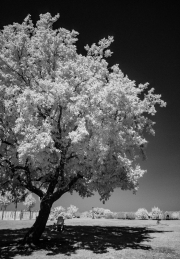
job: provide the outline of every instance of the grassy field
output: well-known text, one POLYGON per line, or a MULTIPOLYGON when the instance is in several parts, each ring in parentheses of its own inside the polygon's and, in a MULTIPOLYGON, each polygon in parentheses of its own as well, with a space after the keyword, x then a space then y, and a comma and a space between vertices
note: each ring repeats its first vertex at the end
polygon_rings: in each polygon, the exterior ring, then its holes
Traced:
POLYGON ((59 234, 50 231, 52 222, 49 222, 43 235, 38 247, 33 248, 25 247, 18 248, 18 243, 31 225, 33 224, 33 221, 0 221, 0 259, 10 258, 20 259, 24 258, 29 259, 58 259, 91 259, 139 259, 144 258, 151 259, 156 258, 160 259, 173 258, 180 259, 180 221, 162 221, 158 226, 154 220, 131 220, 101 219, 69 219, 65 221, 65 228, 64 232, 59 234))

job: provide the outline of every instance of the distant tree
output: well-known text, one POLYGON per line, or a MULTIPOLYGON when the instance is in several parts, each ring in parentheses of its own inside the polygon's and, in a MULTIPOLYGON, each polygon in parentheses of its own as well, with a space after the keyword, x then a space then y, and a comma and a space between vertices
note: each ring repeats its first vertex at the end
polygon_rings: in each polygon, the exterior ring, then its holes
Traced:
POLYGON ((100 40, 98 44, 94 44, 90 47, 86 46, 87 56, 78 54, 75 45, 78 33, 61 28, 54 30, 52 26, 60 16, 53 17, 48 13, 40 15, 40 20, 34 26, 29 15, 22 24, 15 23, 4 27, 0 34, 0 178, 1 188, 7 189, 12 180, 18 181, 19 185, 40 197, 40 210, 37 219, 24 238, 24 243, 29 242, 37 243, 45 228, 53 203, 59 199, 64 193, 76 191, 83 197, 90 197, 96 190, 100 195, 100 199, 104 202, 108 199, 115 188, 137 191, 138 187, 138 181, 146 171, 140 168, 139 161, 139 156, 145 157, 144 150, 147 142, 144 132, 154 133, 153 126, 150 116, 156 114, 155 105, 165 106, 161 96, 154 94, 154 89, 148 90, 148 84, 136 86, 134 81, 123 75, 117 64, 109 68, 106 58, 112 55, 108 48, 113 41, 112 37, 100 40))
POLYGON ((33 207, 34 207, 36 203, 36 199, 33 197, 32 193, 31 193, 27 195, 24 202, 23 203, 24 205, 30 213, 30 219, 31 217, 31 211, 33 207))
POLYGON ((28 193, 29 192, 25 189, 20 188, 17 186, 15 187, 11 190, 12 199, 11 200, 13 204, 14 202, 15 206, 15 213, 14 218, 16 219, 17 204, 20 203, 24 202, 26 197, 27 197, 28 193))
POLYGON ((53 208, 51 211, 50 218, 54 220, 56 220, 58 217, 59 216, 63 215, 65 211, 65 208, 61 206, 60 206, 53 208))
POLYGON ((5 191, 7 192, 0 193, 0 200, 1 208, 3 211, 2 218, 3 220, 4 215, 4 211, 6 211, 7 206, 11 204, 12 202, 12 196, 10 192, 9 191, 5 191))
POLYGON ((163 212, 157 207, 154 206, 151 211, 151 215, 152 219, 158 219, 162 216, 163 212))
POLYGON ((75 218, 75 214, 78 210, 78 209, 75 205, 70 205, 67 209, 67 213, 71 214, 73 218, 74 216, 75 218))
POLYGON ((135 214, 137 219, 141 219, 146 220, 144 219, 149 219, 149 215, 148 211, 144 208, 139 208, 135 214))

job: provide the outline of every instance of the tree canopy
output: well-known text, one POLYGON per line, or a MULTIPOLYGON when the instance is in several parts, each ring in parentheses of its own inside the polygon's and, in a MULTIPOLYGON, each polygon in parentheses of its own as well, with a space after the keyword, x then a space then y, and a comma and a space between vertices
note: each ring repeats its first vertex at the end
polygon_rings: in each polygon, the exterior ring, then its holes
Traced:
POLYGON ((91 196, 95 190, 100 194, 102 201, 107 200, 114 189, 119 187, 123 190, 137 190, 139 178, 143 176, 144 172, 139 165, 139 156, 144 156, 144 151, 147 141, 144 135, 145 131, 154 135, 153 124, 149 116, 156 113, 155 105, 165 106, 160 95, 154 94, 154 89, 148 89, 148 83, 137 85, 121 72, 117 64, 110 68, 106 60, 112 53, 108 48, 113 41, 113 37, 100 40, 98 44, 85 47, 87 55, 78 54, 75 45, 78 33, 74 30, 70 31, 63 28, 53 29, 53 23, 57 21, 59 15, 53 17, 48 13, 41 15, 35 26, 33 24, 29 14, 22 24, 15 23, 4 27, 0 34, 0 179, 1 189, 7 190, 12 182, 38 195, 42 199, 49 194, 54 201, 67 191, 76 191, 83 197, 91 196))

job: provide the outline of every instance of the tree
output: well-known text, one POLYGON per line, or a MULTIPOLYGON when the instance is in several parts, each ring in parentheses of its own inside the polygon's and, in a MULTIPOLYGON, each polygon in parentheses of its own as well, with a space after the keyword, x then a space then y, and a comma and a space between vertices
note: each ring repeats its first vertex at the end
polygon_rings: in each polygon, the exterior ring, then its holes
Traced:
POLYGON ((145 157, 144 151, 147 141, 144 135, 145 131, 154 134, 153 125, 150 116, 156 114, 155 105, 166 106, 159 95, 154 94, 154 89, 148 90, 148 84, 138 85, 123 75, 117 64, 109 68, 106 58, 112 55, 108 48, 113 41, 113 37, 100 40, 98 44, 94 44, 90 47, 86 46, 87 56, 78 54, 75 45, 78 33, 61 28, 54 30, 53 23, 57 21, 59 15, 53 17, 48 13, 40 15, 40 19, 34 27, 29 14, 22 24, 15 23, 4 27, 0 35, 0 137, 1 141, 0 150, 0 176, 1 188, 6 189, 11 181, 17 181, 22 187, 39 196, 40 200, 40 210, 36 221, 24 238, 24 242, 30 242, 37 243, 45 228, 53 203, 61 197, 64 193, 76 191, 83 197, 90 197, 95 190, 99 193, 100 199, 104 202, 108 199, 115 188, 137 191, 138 187, 138 180, 146 172, 139 167, 139 156, 145 157))
POLYGON ((26 197, 24 202, 23 203, 26 207, 27 209, 30 213, 30 220, 31 218, 31 211, 33 207, 34 207, 36 203, 36 199, 33 197, 32 193, 29 193, 26 197))
POLYGON ((23 188, 22 186, 18 184, 18 181, 12 181, 12 182, 8 184, 8 191, 10 195, 11 199, 11 202, 15 204, 15 210, 14 219, 16 219, 17 204, 23 202, 24 202, 25 199, 28 194, 28 193, 27 189, 23 188))
POLYGON ((1 208, 3 211, 2 218, 3 220, 4 215, 4 211, 6 211, 7 206, 11 204, 12 200, 12 197, 10 192, 6 191, 5 193, 1 193, 0 196, 0 200, 1 208))
POLYGON ((27 190, 17 189, 16 188, 12 190, 12 203, 16 204, 15 205, 15 212, 14 219, 16 219, 17 204, 23 202, 24 202, 25 199, 28 194, 27 190))
POLYGON ((135 214, 137 219, 144 219, 142 220, 146 219, 149 219, 149 215, 148 211, 144 208, 139 208, 135 214))
POLYGON ((51 211, 50 215, 50 219, 55 220, 57 220, 58 216, 60 216, 64 214, 65 210, 66 209, 61 206, 60 206, 53 208, 51 211))
POLYGON ((67 209, 67 214, 68 212, 71 216, 72 214, 72 217, 75 217, 75 213, 79 210, 78 209, 75 205, 70 205, 67 209))

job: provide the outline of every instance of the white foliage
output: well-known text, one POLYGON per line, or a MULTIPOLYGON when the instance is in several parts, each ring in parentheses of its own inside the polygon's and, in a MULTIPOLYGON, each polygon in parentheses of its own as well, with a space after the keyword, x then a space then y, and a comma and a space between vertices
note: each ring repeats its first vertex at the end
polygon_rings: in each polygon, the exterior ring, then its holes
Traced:
POLYGON ((15 179, 19 184, 40 196, 49 195, 53 201, 57 200, 63 192, 76 190, 83 197, 93 195, 93 191, 98 191, 103 202, 107 200, 115 188, 137 191, 138 187, 138 181, 146 171, 139 166, 139 156, 145 157, 144 150, 147 144, 144 132, 154 134, 153 123, 149 118, 156 113, 155 105, 165 106, 160 95, 154 94, 154 89, 148 89, 148 84, 138 86, 126 76, 122 72, 116 64, 110 70, 106 58, 112 54, 109 47, 113 41, 113 37, 100 40, 98 44, 86 45, 87 55, 78 54, 75 45, 78 33, 61 28, 53 31, 53 24, 59 16, 52 17, 49 13, 40 15, 40 19, 34 26, 29 15, 22 23, 5 26, 0 35, 0 168, 0 182, 5 189, 4 181, 8 184, 9 179, 15 179), (50 191, 45 193, 53 182, 54 184, 50 191))
POLYGON ((60 206, 56 207, 52 209, 50 214, 50 218, 54 220, 58 220, 56 219, 60 216, 63 216, 65 212, 65 208, 61 207, 63 206, 60 206))
POLYGON ((72 217, 75 217, 75 213, 79 210, 78 209, 75 205, 70 205, 67 209, 67 214, 68 212, 71 216, 72 214, 72 217))
POLYGON ((138 220, 139 219, 148 219, 149 218, 149 214, 147 210, 143 208, 142 208, 138 209, 138 210, 135 214, 138 220))
POLYGON ((0 194, 0 203, 4 210, 5 209, 6 211, 7 206, 11 204, 12 200, 12 196, 10 192, 8 191, 4 192, 6 193, 0 194))
POLYGON ((152 219, 159 219, 161 216, 162 215, 162 211, 157 207, 153 207, 151 211, 151 215, 152 219))
POLYGON ((31 193, 26 196, 28 197, 26 197, 24 202, 23 203, 24 207, 25 205, 27 209, 29 211, 31 211, 33 207, 34 207, 36 203, 36 199, 33 197, 32 193, 31 193))

